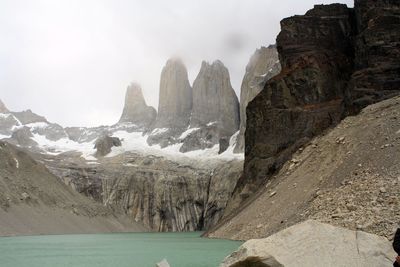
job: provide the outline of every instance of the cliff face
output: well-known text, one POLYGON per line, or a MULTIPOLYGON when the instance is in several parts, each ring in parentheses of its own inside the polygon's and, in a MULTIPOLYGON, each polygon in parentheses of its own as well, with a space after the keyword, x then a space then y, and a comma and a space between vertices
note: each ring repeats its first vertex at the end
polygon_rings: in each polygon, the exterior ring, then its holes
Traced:
POLYGON ((275 173, 291 156, 293 152, 329 127, 336 125, 346 114, 354 114, 367 104, 381 100, 399 93, 398 59, 399 33, 399 5, 399 1, 357 1, 354 10, 340 4, 316 6, 303 16, 295 16, 281 21, 281 31, 277 38, 277 46, 282 67, 281 73, 268 81, 262 92, 249 103, 247 110, 247 127, 245 136, 246 142, 244 173, 237 185, 232 202, 233 207, 240 204, 251 195, 275 173))
POLYGON ((248 104, 264 87, 266 82, 271 78, 280 72, 281 68, 277 51, 276 46, 270 46, 268 47, 262 47, 254 52, 246 68, 246 72, 241 85, 240 106, 240 130, 234 152, 237 153, 244 153, 244 137, 246 126, 246 109, 248 104))
POLYGON ((352 76, 349 88, 348 105, 356 111, 365 106, 381 100, 387 98, 397 95, 400 87, 400 20, 400 5, 399 1, 391 0, 387 1, 381 0, 376 1, 368 0, 355 0, 355 7, 357 34, 354 39, 355 41, 355 70, 352 76))
POLYGON ((68 156, 58 156, 56 161, 51 155, 43 159, 50 171, 61 178, 64 182, 83 194, 115 209, 122 209, 131 219, 141 222, 154 231, 191 231, 208 229, 217 223, 222 216, 228 201, 242 170, 242 161, 221 162, 211 161, 203 162, 195 160, 187 161, 173 161, 163 157, 155 156, 146 156, 130 153, 121 156, 113 158, 101 158, 98 165, 91 165, 85 164, 75 158, 68 156))
POLYGON ((118 123, 132 123, 136 125, 140 128, 148 128, 154 121, 156 117, 157 113, 153 107, 147 106, 140 85, 133 82, 127 89, 125 99, 125 103, 122 115, 118 123))
POLYGON ((186 128, 189 123, 190 115, 192 108, 192 89, 189 83, 187 71, 183 63, 178 59, 171 59, 167 61, 166 65, 163 69, 161 75, 159 97, 159 102, 158 113, 156 121, 155 128, 186 128))
POLYGON ((181 60, 177 59, 169 59, 162 71, 160 84, 158 112, 157 117, 147 140, 149 145, 159 144, 162 148, 179 142, 178 137, 188 128, 192 107, 192 89, 189 83, 187 71, 181 60))
POLYGON ((191 127, 201 127, 210 123, 215 124, 219 127, 222 136, 230 136, 238 130, 239 124, 239 103, 236 95, 231 85, 228 69, 224 66, 222 62, 217 60, 210 65, 203 61, 200 71, 193 84, 193 109, 190 124, 191 127))

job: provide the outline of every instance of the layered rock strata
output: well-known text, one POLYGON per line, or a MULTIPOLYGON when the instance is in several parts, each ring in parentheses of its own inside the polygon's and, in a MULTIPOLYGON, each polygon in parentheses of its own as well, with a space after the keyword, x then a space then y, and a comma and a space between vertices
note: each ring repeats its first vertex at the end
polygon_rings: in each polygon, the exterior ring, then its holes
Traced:
POLYGON ((355 10, 341 4, 317 5, 303 16, 294 16, 281 21, 281 31, 277 38, 277 46, 282 67, 282 72, 267 82, 262 92, 249 103, 247 110, 246 144, 244 173, 238 183, 233 196, 233 205, 240 205, 274 174, 291 156, 293 152, 326 129, 338 123, 344 116, 358 112, 365 105, 381 100, 399 93, 398 79, 399 37, 399 10, 400 3, 396 1, 366 1, 356 1, 355 10))

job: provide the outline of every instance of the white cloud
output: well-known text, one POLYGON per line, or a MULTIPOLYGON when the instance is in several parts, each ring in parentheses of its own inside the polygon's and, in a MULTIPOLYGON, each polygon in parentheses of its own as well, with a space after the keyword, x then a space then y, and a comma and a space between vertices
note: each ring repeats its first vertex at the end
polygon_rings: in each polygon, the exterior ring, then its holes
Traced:
MULTIPOLYGON (((187 65, 191 83, 199 70, 202 60, 212 61, 216 59, 221 59, 229 69, 233 86, 239 96, 240 85, 248 59, 257 47, 274 43, 279 29, 279 22, 282 18, 296 14, 302 14, 313 6, 315 0, 294 1, 290 0, 275 1, 269 0, 232 0, 228 1, 216 0, 172 0, 168 1, 158 0, 139 1, 123 0, 1 0, 0 8, 0 98, 13 110, 31 109, 53 121, 66 125, 87 125, 110 124, 117 121, 121 113, 126 86, 134 80, 142 84, 147 102, 157 108, 158 103, 159 77, 165 61, 172 56, 181 56, 187 65)), ((350 4, 352 0, 343 0, 339 2, 350 4)), ((331 2, 326 0, 318 1, 325 3, 331 2)))

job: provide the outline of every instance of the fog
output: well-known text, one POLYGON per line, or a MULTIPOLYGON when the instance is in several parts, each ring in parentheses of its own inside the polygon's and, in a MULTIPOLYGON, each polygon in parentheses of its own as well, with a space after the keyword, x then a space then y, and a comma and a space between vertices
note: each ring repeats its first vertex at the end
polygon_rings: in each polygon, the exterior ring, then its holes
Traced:
MULTIPOLYGON (((192 0, 148 1, 130 0, 0 0, 0 97, 10 110, 16 111, 31 109, 51 121, 67 126, 93 126, 103 124, 113 124, 118 120, 122 111, 126 86, 134 80, 142 85, 147 103, 157 109, 160 73, 167 59, 174 56, 181 57, 188 68, 190 83, 195 79, 203 60, 212 62, 217 59, 221 60, 230 71, 232 85, 239 97, 240 86, 248 60, 257 48, 274 43, 280 28, 279 22, 283 18, 297 14, 303 14, 316 3, 328 3, 332 1, 310 0, 297 1, 291 0, 274 1, 270 0, 192 0)), ((341 0, 340 2, 353 6, 351 0, 341 0)))

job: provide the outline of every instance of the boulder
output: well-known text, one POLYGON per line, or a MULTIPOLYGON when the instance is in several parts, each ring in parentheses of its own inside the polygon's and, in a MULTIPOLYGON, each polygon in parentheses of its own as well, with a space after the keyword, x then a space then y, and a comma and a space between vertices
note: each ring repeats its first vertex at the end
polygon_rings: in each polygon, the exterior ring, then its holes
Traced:
POLYGON ((95 147, 93 147, 97 150, 95 156, 97 157, 101 157, 105 156, 111 152, 111 148, 121 146, 121 140, 117 137, 111 137, 107 135, 103 135, 103 136, 98 138, 95 143, 95 147))
POLYGON ((246 68, 246 72, 242 81, 240 99, 240 130, 234 152, 237 153, 244 153, 244 135, 246 127, 246 109, 248 104, 264 87, 267 81, 281 71, 281 66, 279 61, 278 52, 275 45, 271 45, 268 47, 262 47, 254 52, 246 68))
POLYGON ((145 129, 149 127, 154 121, 156 117, 157 113, 153 107, 147 106, 143 95, 142 90, 140 85, 136 83, 131 83, 128 87, 126 92, 124 109, 120 119, 118 123, 131 123, 136 125, 140 128, 145 129))
POLYGON ((392 262, 396 255, 393 250, 391 244, 386 238, 360 231, 354 231, 317 222, 309 219, 308 221, 295 225, 279 232, 265 239, 255 239, 245 242, 237 251, 233 253, 224 260, 220 267, 239 267, 250 266, 281 267, 302 266, 306 267, 323 266, 392 266, 392 262))
POLYGON ((167 260, 165 259, 162 260, 162 261, 156 264, 156 267, 170 267, 170 266, 167 260))

